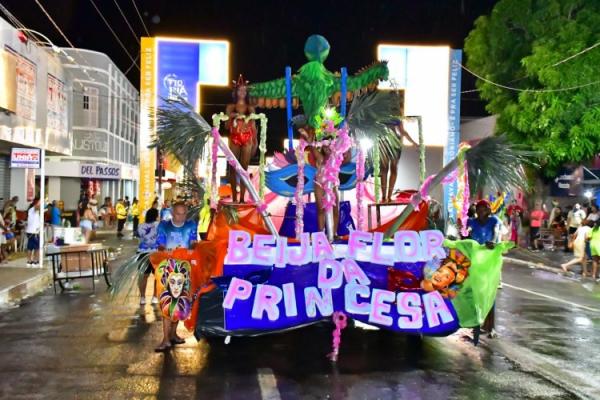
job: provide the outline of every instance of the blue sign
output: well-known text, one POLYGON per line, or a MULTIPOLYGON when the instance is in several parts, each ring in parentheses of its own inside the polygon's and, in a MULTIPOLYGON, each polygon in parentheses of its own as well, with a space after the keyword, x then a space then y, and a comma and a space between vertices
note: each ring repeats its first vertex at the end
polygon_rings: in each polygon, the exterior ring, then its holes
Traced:
POLYGON ((224 41, 197 41, 158 39, 157 44, 157 93, 160 99, 173 100, 184 99, 197 109, 199 96, 198 85, 217 85, 224 86, 228 84, 229 66, 229 43, 224 41))
MULTIPOLYGON (((448 131, 447 142, 444 154, 444 166, 452 161, 458 154, 458 148, 460 141, 460 112, 461 90, 461 74, 462 50, 450 50, 449 90, 448 113, 448 131)), ((444 205, 449 218, 456 219, 456 210, 451 206, 453 197, 457 195, 457 183, 455 181, 444 186, 444 205)))

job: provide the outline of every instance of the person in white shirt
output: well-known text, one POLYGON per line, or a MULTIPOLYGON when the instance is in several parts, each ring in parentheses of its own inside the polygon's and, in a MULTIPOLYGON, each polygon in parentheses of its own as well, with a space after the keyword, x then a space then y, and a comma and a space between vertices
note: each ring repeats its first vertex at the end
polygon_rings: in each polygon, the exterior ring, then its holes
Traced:
POLYGON ((26 230, 28 240, 27 245, 27 267, 34 267, 39 266, 39 236, 41 228, 40 213, 40 202, 39 198, 35 198, 28 208, 28 212, 26 230))
POLYGON ((575 233, 577 229, 581 226, 586 217, 585 211, 581 208, 580 204, 576 204, 571 211, 569 211, 567 218, 567 224, 569 232, 569 236, 575 233))

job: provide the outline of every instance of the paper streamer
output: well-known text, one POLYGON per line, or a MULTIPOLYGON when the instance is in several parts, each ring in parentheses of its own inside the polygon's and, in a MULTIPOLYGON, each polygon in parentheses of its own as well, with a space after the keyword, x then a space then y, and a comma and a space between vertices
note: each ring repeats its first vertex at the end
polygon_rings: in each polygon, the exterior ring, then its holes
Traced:
POLYGON ((330 361, 337 362, 338 357, 339 353, 339 349, 341 342, 341 331, 346 328, 347 324, 347 316, 343 312, 337 311, 333 313, 332 319, 335 325, 335 328, 332 334, 333 338, 332 351, 329 355, 330 361))
POLYGON ((299 241, 304 229, 303 217, 304 215, 304 197, 303 193, 304 189, 304 173, 305 161, 304 154, 307 142, 304 139, 300 139, 299 145, 296 149, 296 156, 298 168, 297 177, 297 183, 294 197, 296 205, 296 220, 295 229, 296 237, 299 241))
POLYGON ((357 218, 358 230, 363 230, 364 226, 364 209, 363 200, 365 188, 364 186, 365 164, 365 155, 360 144, 357 144, 358 153, 357 154, 357 164, 356 168, 357 178, 356 190, 357 196, 357 218))

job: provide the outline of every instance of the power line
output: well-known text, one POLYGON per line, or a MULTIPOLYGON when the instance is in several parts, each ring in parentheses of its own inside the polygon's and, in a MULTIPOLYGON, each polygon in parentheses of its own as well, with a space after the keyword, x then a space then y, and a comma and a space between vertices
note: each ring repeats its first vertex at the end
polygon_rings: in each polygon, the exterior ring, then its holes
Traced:
POLYGON ((599 46, 600 46, 600 42, 586 48, 575 54, 555 63, 550 66, 555 67, 570 60, 591 50, 599 46))
POLYGON ((126 75, 135 65, 136 67, 136 62, 138 61, 140 56, 138 52, 138 54, 136 56, 134 63, 133 63, 128 67, 124 73, 126 75))
POLYGON ((561 92, 575 90, 594 85, 600 84, 600 80, 595 81, 569 87, 562 88, 548 89, 525 89, 513 87, 501 84, 490 80, 472 71, 462 64, 458 63, 463 69, 472 75, 481 80, 494 86, 508 90, 519 92, 546 93, 557 92, 561 92))
POLYGON ((135 40, 139 44, 140 42, 136 33, 132 27, 124 13, 116 0, 113 0, 117 8, 124 19, 129 28, 133 35, 135 40))
POLYGON ((129 52, 110 25, 104 16, 95 3, 94 0, 89 0, 99 15, 111 32, 117 41, 133 63, 135 64, 139 71, 139 67, 134 59, 129 52))
POLYGON ((142 17, 136 4, 135 5, 135 0, 132 0, 132 3, 142 24, 147 35, 147 36, 151 36, 142 17))
POLYGON ((70 47, 75 48, 75 47, 72 43, 60 28, 46 10, 41 3, 37 0, 35 0, 36 3, 40 8, 53 25, 55 28, 61 35, 69 45, 70 47))

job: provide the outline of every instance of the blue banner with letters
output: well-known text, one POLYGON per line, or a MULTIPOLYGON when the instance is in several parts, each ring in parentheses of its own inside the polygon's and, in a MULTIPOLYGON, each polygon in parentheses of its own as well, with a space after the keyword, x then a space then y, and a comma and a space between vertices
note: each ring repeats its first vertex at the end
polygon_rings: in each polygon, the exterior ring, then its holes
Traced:
POLYGON ((247 232, 231 231, 222 277, 215 278, 217 283, 225 289, 223 302, 225 329, 229 331, 249 329, 269 331, 297 327, 330 317, 335 311, 342 311, 352 318, 375 326, 399 332, 430 335, 447 335, 457 330, 460 324, 452 302, 468 273, 470 262, 463 255, 446 254, 442 233, 438 231, 403 231, 396 234, 393 243, 383 243, 383 234, 353 231, 347 243, 330 245, 322 232, 303 234, 300 243, 288 244, 286 238, 275 238, 270 235, 254 235, 253 240, 247 232))

